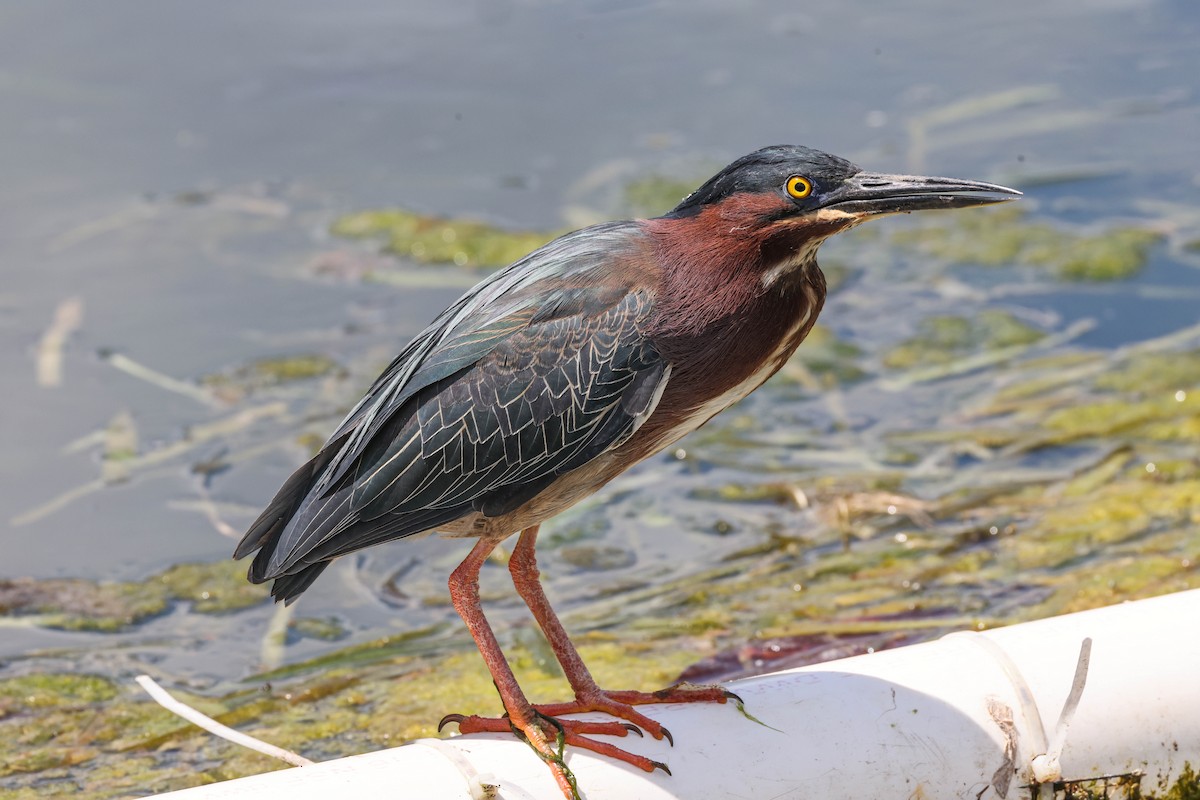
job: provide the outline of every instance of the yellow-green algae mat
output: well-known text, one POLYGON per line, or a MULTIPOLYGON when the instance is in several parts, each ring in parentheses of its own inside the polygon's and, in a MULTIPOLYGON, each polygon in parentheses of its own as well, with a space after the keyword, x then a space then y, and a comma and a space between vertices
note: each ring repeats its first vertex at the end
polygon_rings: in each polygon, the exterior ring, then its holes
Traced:
MULTIPOLYGON (((627 585, 615 570, 611 588, 565 614, 586 659, 603 685, 651 688, 667 684, 697 660, 752 641, 906 633, 925 639, 953 629, 990 627, 1200 586, 1200 331, 1193 329, 1108 352, 1069 349, 1050 332, 1003 309, 957 315, 929 314, 889 345, 844 340, 823 326, 764 392, 770 408, 816 402, 833 423, 796 431, 737 408, 695 436, 676 455, 686 465, 719 467, 726 478, 695 490, 676 516, 646 523, 680 525, 719 536, 746 532, 747 519, 765 520, 747 545, 689 574, 627 585), (894 425, 875 441, 855 443, 855 422, 840 402, 863 387, 902 403, 902 392, 956 380, 956 402, 927 427, 894 425), (797 448, 826 448, 844 459, 832 469, 795 469, 788 460, 797 448), (1041 468, 1039 456, 1074 447, 1070 469, 1041 468), (918 488, 931 472, 941 475, 940 494, 918 498, 918 488)), ((434 724, 445 712, 494 713, 498 706, 489 677, 461 627, 436 626, 361 644, 251 678, 243 688, 216 698, 170 689, 216 719, 315 759, 327 759, 434 734, 434 724)), ((0 681, 0 797, 34 798, 86 791, 91 798, 137 796, 269 770, 280 765, 201 733, 149 701, 132 682, 100 674, 20 674, 0 681)), ((832 253, 831 269, 897 243, 948 272, 958 263, 1033 271, 1066 281, 1105 280, 1137 273, 1161 236, 1144 230, 1072 231, 1015 211, 936 218, 832 253), (1076 258, 1081 249, 1105 253, 1095 274, 1076 258)), ((191 613, 229 613, 268 602, 263 588, 243 583, 243 564, 177 565, 142 582, 108 583, 69 579, 0 581, 0 611, 11 621, 72 630, 127 631, 184 603, 191 613)), ((346 365, 317 354, 237 367, 196 382, 231 408, 229 427, 270 413, 308 448, 358 394, 388 355, 375 352, 346 365)), ((468 267, 506 262, 548 237, 389 211, 354 215, 335 223, 335 233, 380 238, 387 249, 421 261, 452 261, 468 267)), ((567 689, 543 642, 523 627, 510 651, 522 683, 535 700, 561 699, 567 689)), ((622 560, 589 543, 587 521, 603 514, 603 496, 582 513, 547 529, 545 546, 581 569, 622 560)), ((1134 789, 1133 797, 1200 798, 1200 783, 1190 769, 1174 786, 1134 789)), ((134 442, 106 453, 128 473, 160 463, 134 442)), ((296 620, 298 632, 337 639, 343 633, 337 621, 296 620)), ((195 446, 218 439, 228 427, 197 435, 195 446)), ((409 268, 399 259, 379 262, 382 271, 409 268)))

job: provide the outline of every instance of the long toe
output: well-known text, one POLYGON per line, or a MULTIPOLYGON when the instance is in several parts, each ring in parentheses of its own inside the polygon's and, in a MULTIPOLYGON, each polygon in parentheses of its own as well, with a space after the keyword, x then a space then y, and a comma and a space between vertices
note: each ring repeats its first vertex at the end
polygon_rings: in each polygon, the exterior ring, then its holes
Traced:
POLYGON ((608 743, 602 742, 568 731, 565 735, 565 742, 570 746, 590 751, 631 765, 649 773, 659 769, 669 775, 670 771, 666 764, 626 751, 608 743))
MULTIPOLYGON (((513 733, 515 725, 508 717, 484 717, 473 715, 451 714, 443 718, 438 727, 439 733, 448 723, 456 723, 460 734, 485 733, 513 733)), ((632 733, 641 736, 642 732, 637 726, 620 722, 569 720, 557 720, 567 734, 602 735, 624 737, 632 733)), ((540 707, 536 707, 539 712, 545 714, 540 707)))
POLYGON ((656 739, 670 738, 670 734, 660 723, 636 710, 632 705, 614 700, 603 692, 594 696, 586 696, 570 702, 534 706, 540 713, 557 718, 565 715, 596 712, 608 714, 631 724, 639 733, 643 731, 656 739))
POLYGON ((666 739, 673 744, 673 739, 669 731, 656 721, 636 710, 633 706, 654 704, 699 702, 724 703, 731 699, 741 702, 737 696, 719 686, 681 683, 655 692, 597 690, 579 694, 575 701, 555 704, 536 705, 538 712, 555 718, 565 715, 592 712, 606 713, 637 726, 656 739, 666 739))
POLYGON ((638 705, 699 702, 724 703, 738 697, 719 686, 697 685, 681 683, 655 692, 584 690, 571 702, 526 706, 513 716, 485 717, 474 715, 449 714, 439 723, 439 730, 451 723, 457 724, 460 733, 513 733, 527 742, 547 765, 567 800, 579 800, 576 780, 564 760, 564 746, 577 747, 629 764, 649 773, 659 769, 671 774, 665 764, 627 751, 591 737, 600 736, 628 737, 632 732, 641 735, 643 731, 656 739, 665 739, 673 745, 673 738, 666 728, 634 707, 638 705), (604 721, 561 719, 565 715, 595 712, 607 714, 621 721, 604 721))
POLYGON ((731 699, 740 702, 740 697, 718 685, 679 683, 651 693, 635 691, 604 691, 606 695, 617 702, 633 705, 668 703, 685 703, 700 702, 725 703, 731 699))

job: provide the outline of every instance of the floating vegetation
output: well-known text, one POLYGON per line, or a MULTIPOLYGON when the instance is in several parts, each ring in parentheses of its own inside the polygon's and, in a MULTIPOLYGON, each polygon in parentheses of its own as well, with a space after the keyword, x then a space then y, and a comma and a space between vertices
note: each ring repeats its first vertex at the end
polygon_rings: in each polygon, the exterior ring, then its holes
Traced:
POLYGON ((620 547, 584 545, 560 547, 557 552, 557 556, 570 565, 580 570, 587 571, 602 571, 620 569, 629 567, 636 563, 636 555, 633 551, 620 547))
POLYGON ((222 613, 261 604, 269 597, 268 586, 251 584, 246 579, 246 564, 227 559, 213 563, 193 563, 176 565, 155 577, 165 587, 171 599, 191 602, 193 611, 201 613, 222 613))
POLYGON ((1175 441, 1200 440, 1200 392, 1182 393, 1179 399, 1173 394, 1142 400, 1115 399, 1106 401, 1083 403, 1054 411, 1044 419, 1044 428, 1051 433, 1040 445, 1062 444, 1084 438, 1115 437, 1175 441))
POLYGON ((817 390, 856 382, 868 376, 863 365, 864 352, 857 345, 836 336, 828 327, 817 324, 811 331, 803 344, 780 372, 780 380, 797 382, 806 388, 817 390))
POLYGON ((797 487, 779 483, 728 483, 713 487, 704 487, 693 490, 691 495, 697 499, 739 503, 752 503, 765 502, 782 504, 795 502, 797 487))
POLYGON ((1142 227, 1114 226, 1095 234, 1077 232, 1048 222, 1031 220, 1026 211, 1018 207, 1006 207, 994 211, 946 216, 939 215, 936 220, 894 233, 892 241, 915 253, 959 265, 976 265, 990 267, 1026 266, 1044 270, 1063 281, 1108 281, 1129 278, 1145 267, 1151 248, 1165 239, 1162 233, 1142 227))
POLYGON ((340 619, 333 617, 300 617, 290 621, 288 625, 288 631, 298 637, 328 641, 339 641, 349 636, 350 632, 340 619))
POLYGON ((1167 353, 1149 353, 1130 360, 1119 368, 1108 371, 1098 376, 1095 382, 1096 387, 1100 389, 1134 393, 1141 396, 1164 392, 1174 393, 1192 387, 1200 387, 1200 348, 1186 351, 1167 353))
POLYGON ((338 363, 326 355, 317 352, 284 356, 261 358, 227 371, 203 376, 200 383, 226 402, 236 402, 255 392, 278 386, 332 374, 339 369, 338 363))
POLYGON ((177 565, 142 582, 99 582, 74 578, 33 579, 21 578, 0 581, 0 616, 17 618, 34 616, 34 622, 42 627, 103 632, 120 631, 166 612, 174 601, 188 601, 197 613, 222 613, 263 603, 269 596, 266 586, 249 584, 245 579, 245 566, 229 559, 214 563, 197 563, 177 565))
POLYGON ((0 679, 0 719, 13 714, 48 708, 59 708, 82 704, 90 704, 113 699, 119 693, 111 680, 95 675, 69 673, 65 674, 39 674, 0 679))
POLYGON ((395 208, 351 213, 341 217, 333 223, 331 230, 335 235, 351 238, 379 239, 383 241, 385 250, 420 263, 447 263, 465 267, 494 268, 509 264, 549 241, 557 234, 531 231, 508 231, 483 222, 435 217, 395 208))
POLYGON ((295 663, 254 676, 254 680, 273 681, 322 670, 364 664, 372 664, 404 656, 436 650, 439 644, 431 643, 446 630, 444 625, 435 625, 409 631, 354 645, 306 661, 295 663))
POLYGON ((61 301, 55 311, 53 319, 40 340, 36 355, 36 377, 38 385, 45 387, 59 387, 63 381, 63 370, 64 350, 69 340, 82 325, 84 314, 84 302, 81 297, 73 296, 61 301))
POLYGON ((643 218, 660 216, 670 211, 697 188, 706 176, 683 178, 654 174, 632 180, 624 188, 622 210, 630 216, 643 218))
POLYGON ((1045 336, 1042 332, 1018 320, 1009 312, 998 310, 985 310, 970 318, 959 316, 937 316, 925 318, 918 323, 917 335, 900 343, 883 354, 882 361, 885 366, 895 369, 908 369, 950 363, 967 354, 982 350, 987 351, 1035 343, 1045 336))
POLYGON ((119 631, 148 618, 165 612, 168 606, 168 593, 165 588, 148 581, 143 583, 104 583, 81 579, 63 578, 47 579, 18 578, 0 581, 0 614, 6 617, 36 616, 36 622, 44 627, 105 632, 119 631))

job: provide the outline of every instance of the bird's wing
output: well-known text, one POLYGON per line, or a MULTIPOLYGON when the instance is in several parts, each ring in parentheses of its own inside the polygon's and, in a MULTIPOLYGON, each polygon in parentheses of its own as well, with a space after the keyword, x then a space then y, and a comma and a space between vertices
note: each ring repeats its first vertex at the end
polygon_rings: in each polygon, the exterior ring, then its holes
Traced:
MULTIPOLYGON (((317 486, 318 490, 343 477, 347 466, 360 456, 374 436, 403 405, 420 390, 478 361, 512 333, 525 325, 548 303, 562 303, 568 293, 554 288, 570 284, 572 279, 584 278, 583 283, 595 287, 603 286, 603 273, 615 251, 629 246, 630 240, 640 232, 634 222, 611 222, 566 234, 484 280, 448 308, 408 344, 378 378, 326 442, 325 448, 338 444, 317 486)), ((598 295, 603 289, 592 289, 598 295)))
MULTIPOLYGON (((602 272, 579 280, 589 270, 603 270, 614 242, 559 240, 487 282, 449 309, 390 366, 299 477, 287 498, 288 486, 246 535, 238 554, 262 548, 251 569, 252 579, 263 580, 297 574, 339 555, 383 541, 438 527, 474 511, 497 517, 522 505, 559 477, 625 441, 651 413, 669 377, 669 366, 641 332, 653 300, 650 290, 604 283, 602 272)), ((604 234, 630 236, 617 226, 607 226, 604 234)))

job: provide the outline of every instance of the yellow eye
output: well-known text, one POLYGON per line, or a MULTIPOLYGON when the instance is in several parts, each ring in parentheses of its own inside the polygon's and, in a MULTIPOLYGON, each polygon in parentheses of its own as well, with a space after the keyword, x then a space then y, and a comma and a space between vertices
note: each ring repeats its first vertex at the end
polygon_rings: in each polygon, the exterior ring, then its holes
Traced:
POLYGON ((792 176, 787 180, 786 187, 786 191, 792 198, 801 199, 808 197, 813 192, 813 186, 810 180, 802 176, 792 176))

